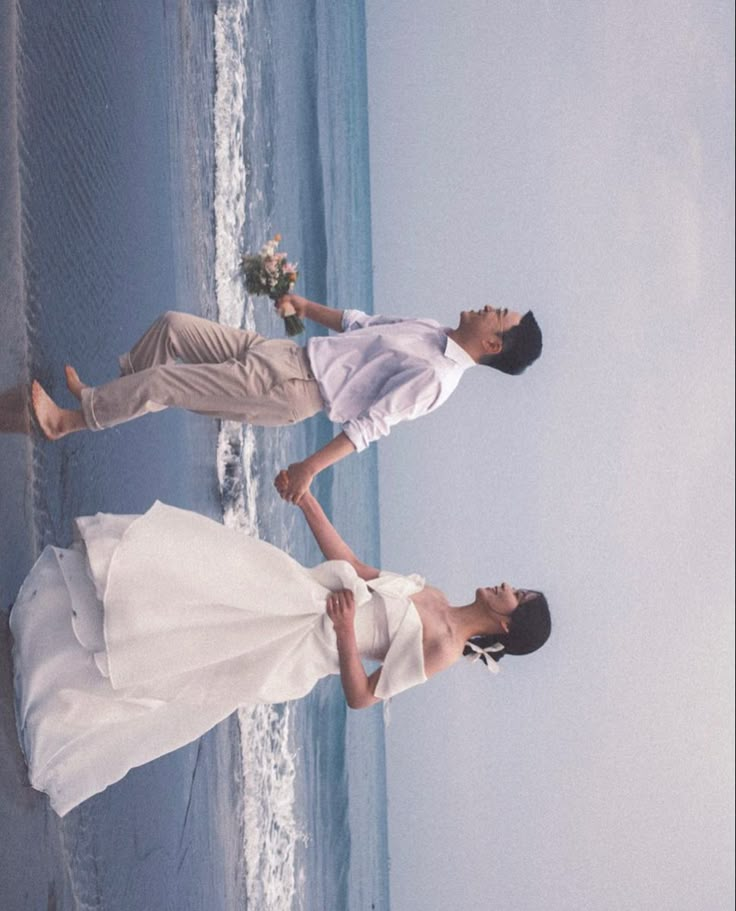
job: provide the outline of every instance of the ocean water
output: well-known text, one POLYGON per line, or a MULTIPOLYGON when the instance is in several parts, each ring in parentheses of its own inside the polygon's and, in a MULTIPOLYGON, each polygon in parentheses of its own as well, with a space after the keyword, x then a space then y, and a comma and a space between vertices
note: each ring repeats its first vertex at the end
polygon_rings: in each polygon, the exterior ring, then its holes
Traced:
MULTIPOLYGON (((284 331, 266 302, 245 296, 238 257, 279 230, 283 247, 300 265, 299 291, 337 306, 372 307, 364 10, 362 3, 136 0, 115 4, 78 0, 2 0, 2 207, 0 215, 4 403, 33 375, 64 400, 62 364, 71 361, 92 384, 114 375, 115 355, 126 349, 163 309, 180 309, 275 335, 284 331)), ((337 679, 322 682, 308 698, 289 705, 243 709, 196 743, 137 770, 60 821, 22 781, 22 763, 13 744, 5 656, 2 729, 5 752, 0 833, 15 838, 0 862, 1 907, 140 909, 383 909, 389 907, 383 719, 378 709, 348 714, 337 679)), ((4 516, 2 591, 6 603, 42 545, 68 542, 72 516, 97 511, 142 512, 155 498, 191 508, 279 544, 307 564, 320 559, 298 512, 280 501, 270 483, 278 469, 329 439, 335 430, 322 415, 294 428, 265 431, 168 411, 101 434, 77 435, 52 446, 24 433, 2 434, 2 501, 4 516)), ((379 557, 375 451, 369 450, 319 477, 315 491, 353 547, 370 562, 379 557)))

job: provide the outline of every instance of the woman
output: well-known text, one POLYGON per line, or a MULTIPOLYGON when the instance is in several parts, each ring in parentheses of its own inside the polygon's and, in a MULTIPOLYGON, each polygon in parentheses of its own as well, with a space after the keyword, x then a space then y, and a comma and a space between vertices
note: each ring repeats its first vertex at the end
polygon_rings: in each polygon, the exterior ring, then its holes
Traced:
POLYGON ((127 771, 194 740, 243 704, 280 702, 302 697, 324 676, 339 672, 349 706, 363 707, 388 698, 449 666, 463 653, 479 654, 484 645, 520 654, 539 648, 549 634, 549 615, 543 595, 502 587, 479 589, 472 604, 452 610, 441 592, 424 586, 422 579, 382 573, 358 560, 333 527, 313 496, 307 493, 299 504, 328 562, 308 570, 279 549, 192 512, 157 503, 143 516, 100 515, 76 519, 77 539, 72 550, 47 546, 25 581, 12 611, 17 723, 32 786, 46 792, 59 816, 124 776, 127 771), (382 661, 381 668, 367 676, 362 658, 382 661))

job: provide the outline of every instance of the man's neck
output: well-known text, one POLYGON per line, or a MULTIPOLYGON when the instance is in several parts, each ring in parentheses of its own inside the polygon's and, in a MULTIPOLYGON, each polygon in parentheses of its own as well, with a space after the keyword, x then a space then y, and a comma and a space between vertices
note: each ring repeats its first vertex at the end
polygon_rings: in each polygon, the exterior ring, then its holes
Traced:
POLYGON ((482 351, 479 352, 477 342, 473 339, 468 339, 460 329, 448 329, 446 332, 447 336, 460 347, 478 364, 482 351))

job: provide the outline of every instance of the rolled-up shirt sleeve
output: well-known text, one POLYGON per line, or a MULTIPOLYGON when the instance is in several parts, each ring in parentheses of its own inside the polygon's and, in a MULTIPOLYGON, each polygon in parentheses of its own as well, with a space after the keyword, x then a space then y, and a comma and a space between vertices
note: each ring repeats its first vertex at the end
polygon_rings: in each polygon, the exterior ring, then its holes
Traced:
POLYGON ((343 332, 348 332, 367 327, 372 326, 395 323, 404 321, 404 317, 394 317, 375 314, 370 315, 357 309, 345 309, 342 314, 342 323, 341 327, 343 332))
POLYGON ((425 368, 406 371, 393 378, 389 386, 381 396, 367 411, 342 425, 342 429, 355 448, 359 452, 367 448, 371 442, 388 435, 394 425, 403 421, 413 420, 433 410, 440 402, 442 395, 442 386, 433 370, 425 368))

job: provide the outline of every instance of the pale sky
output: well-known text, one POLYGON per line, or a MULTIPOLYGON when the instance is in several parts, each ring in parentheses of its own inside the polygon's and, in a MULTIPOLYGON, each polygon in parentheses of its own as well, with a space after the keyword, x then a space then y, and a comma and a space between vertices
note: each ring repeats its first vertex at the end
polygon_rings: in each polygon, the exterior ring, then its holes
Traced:
POLYGON ((375 311, 429 316, 454 326, 459 310, 487 303, 535 312, 545 335, 544 357, 521 378, 472 369, 446 406, 379 443, 382 561, 385 568, 423 573, 458 605, 471 599, 475 586, 503 581, 546 590, 553 612, 553 639, 537 656, 504 659, 498 677, 465 663, 395 700, 387 736, 392 902, 397 911, 516 911, 635 908, 640 911, 718 911, 733 905, 734 386, 734 165, 733 8, 726 3, 639 2, 591 3, 367 0, 375 311))

